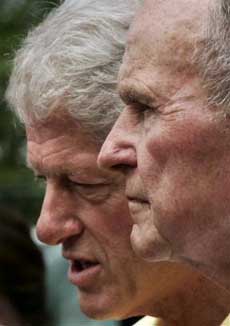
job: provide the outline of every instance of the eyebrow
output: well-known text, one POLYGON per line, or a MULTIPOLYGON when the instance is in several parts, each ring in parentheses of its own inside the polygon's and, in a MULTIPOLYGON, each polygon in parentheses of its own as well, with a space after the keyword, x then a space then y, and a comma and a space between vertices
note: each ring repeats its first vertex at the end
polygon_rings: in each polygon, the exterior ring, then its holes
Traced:
MULTIPOLYGON (((68 175, 72 173, 73 173, 73 169, 70 168, 72 167, 66 168, 64 168, 59 166, 55 168, 55 166, 52 166, 52 171, 51 171, 48 169, 42 167, 38 164, 35 162, 31 162, 28 158, 26 162, 27 167, 33 171, 35 175, 43 175, 49 177, 55 176, 68 175)), ((76 174, 82 174, 85 170, 84 168, 78 167, 77 170, 76 174)), ((74 169, 76 172, 76 167, 74 169)))
POLYGON ((26 164, 27 168, 28 168, 33 171, 34 175, 36 176, 43 175, 48 177, 51 176, 63 174, 64 171, 57 171, 59 172, 52 171, 52 173, 49 173, 51 172, 47 170, 42 168, 34 162, 32 162, 28 159, 27 158, 26 164))
POLYGON ((154 98, 151 96, 145 93, 143 93, 133 87, 131 88, 127 86, 119 89, 119 94, 123 102, 128 105, 137 103, 141 103, 147 105, 149 105, 153 103, 154 102, 154 98))
MULTIPOLYGON (((31 162, 28 158, 27 160, 27 167, 31 169, 33 172, 35 176, 44 176, 48 178, 57 177, 68 177, 71 175, 73 175, 80 178, 83 176, 88 175, 90 166, 76 166, 75 164, 67 166, 68 167, 56 166, 58 167, 52 166, 52 169, 40 166, 41 165, 36 162, 31 162)), ((102 178, 103 180, 107 180, 107 178, 102 178)))
POLYGON ((127 79, 121 82, 120 83, 118 87, 118 91, 121 98, 126 105, 136 104, 140 103, 149 106, 154 106, 159 104, 160 99, 162 99, 161 95, 155 92, 142 80, 132 78, 132 80, 127 79))

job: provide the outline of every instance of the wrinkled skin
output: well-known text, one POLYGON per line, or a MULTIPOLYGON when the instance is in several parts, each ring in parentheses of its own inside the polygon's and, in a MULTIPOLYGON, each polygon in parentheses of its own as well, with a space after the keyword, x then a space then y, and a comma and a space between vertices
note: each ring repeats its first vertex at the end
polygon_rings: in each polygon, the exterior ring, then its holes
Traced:
POLYGON ((202 84, 191 58, 196 43, 197 47, 202 41, 201 25, 207 22, 209 1, 186 0, 160 1, 147 0, 132 26, 126 51, 120 71, 119 91, 122 98, 127 105, 109 135, 102 148, 99 158, 99 166, 112 170, 120 169, 126 174, 126 194, 134 224, 131 235, 131 240, 134 250, 145 259, 153 261, 179 261, 190 265, 230 290, 230 135, 229 121, 223 118, 220 112, 221 108, 207 107, 207 95, 202 88, 202 84))
POLYGON ((98 152, 97 147, 90 137, 86 135, 75 121, 67 116, 59 118, 55 117, 43 123, 36 123, 31 127, 27 128, 28 148, 28 160, 36 175, 46 178, 46 193, 40 217, 37 224, 37 234, 41 241, 52 245, 62 243, 64 256, 69 259, 78 257, 82 257, 99 262, 100 270, 92 281, 83 286, 79 286, 79 297, 82 310, 88 315, 94 318, 110 318, 128 315, 139 304, 140 292, 148 298, 150 294, 149 285, 150 272, 149 265, 136 258, 133 253, 129 241, 129 234, 131 230, 131 222, 125 197, 124 197, 120 179, 118 178, 119 183, 114 181, 110 173, 101 172, 97 167, 96 161, 98 152), (133 305, 129 305, 132 300, 133 305))
MULTIPOLYGON (((83 284, 77 285, 80 305, 83 312, 92 318, 101 319, 125 318, 129 316, 148 313, 153 302, 159 301, 168 294, 174 293, 177 286, 175 279, 178 267, 172 268, 171 277, 172 286, 164 287, 166 279, 170 283, 167 273, 169 267, 165 264, 151 264, 144 262, 133 253, 130 243, 130 235, 132 224, 123 190, 123 177, 119 174, 101 171, 97 166, 98 148, 78 123, 66 114, 56 115, 41 123, 38 122, 27 128, 28 160, 30 166, 38 177, 46 178, 46 192, 40 216, 37 223, 37 233, 40 240, 51 245, 62 244, 64 257, 70 260, 82 258, 94 261, 99 264, 99 272, 83 284), (157 285, 152 290, 150 280, 157 280, 157 285)), ((178 276, 178 283, 180 287, 187 272, 178 276)), ((195 280, 200 281, 200 277, 196 276, 195 280)), ((70 277, 70 281, 75 282, 74 278, 70 277)))
POLYGON ((82 311, 90 317, 98 319, 120 319, 132 316, 149 314, 161 317, 162 325, 168 325, 176 322, 177 326, 188 325, 196 325, 200 322, 204 326, 217 326, 224 319, 229 310, 229 295, 220 288, 186 266, 177 263, 163 262, 148 263, 135 255, 130 245, 130 235, 132 224, 123 190, 123 178, 120 173, 108 172, 98 169, 97 164, 98 147, 77 122, 64 113, 58 113, 46 121, 27 127, 28 155, 28 162, 36 175, 46 179, 46 192, 40 217, 37 223, 37 234, 41 241, 51 245, 62 243, 64 258, 71 260, 83 258, 97 262, 97 272, 80 283, 76 283, 76 277, 78 273, 72 272, 70 267, 69 279, 78 289, 79 301, 82 311), (210 315, 209 307, 213 307, 210 315))
POLYGON ((98 319, 122 319, 130 316, 150 314, 161 318, 162 325, 168 325, 176 322, 177 326, 196 325, 200 322, 204 326, 212 326, 219 325, 229 311, 229 295, 220 288, 186 266, 177 263, 165 262, 148 263, 135 255, 130 245, 130 235, 132 224, 123 190, 123 178, 121 174, 106 172, 98 169, 96 162, 98 153, 98 148, 78 123, 67 115, 59 112, 46 121, 38 122, 27 128, 28 154, 28 161, 36 176, 46 178, 46 192, 40 216, 37 223, 37 234, 41 241, 51 245, 62 244, 64 258, 71 260, 83 258, 97 262, 97 272, 86 281, 76 282, 76 273, 71 271, 71 261, 69 279, 78 289, 79 300, 82 311, 90 317, 98 319), (212 307, 211 314, 209 307, 212 307))

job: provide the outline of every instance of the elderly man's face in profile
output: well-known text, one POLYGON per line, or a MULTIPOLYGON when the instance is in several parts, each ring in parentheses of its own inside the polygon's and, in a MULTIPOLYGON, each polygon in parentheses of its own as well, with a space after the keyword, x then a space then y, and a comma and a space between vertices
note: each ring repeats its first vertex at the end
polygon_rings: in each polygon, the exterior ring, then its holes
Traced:
POLYGON ((150 0, 145 3, 144 7, 131 28, 128 45, 121 70, 119 87, 121 96, 127 105, 104 144, 99 159, 99 165, 109 168, 123 167, 127 177, 126 192, 132 217, 135 223, 131 235, 132 246, 144 258, 155 260, 176 260, 189 261, 194 265, 207 269, 214 265, 223 266, 229 250, 228 223, 227 218, 230 211, 230 184, 229 175, 230 165, 229 132, 225 132, 227 123, 221 118, 216 109, 207 107, 207 97, 202 89, 196 68, 192 62, 194 43, 201 41, 201 17, 206 22, 208 2, 178 0, 170 1, 154 1, 150 0))
POLYGON ((51 245, 62 244, 64 256, 70 263, 68 279, 78 288, 79 301, 82 311, 92 318, 108 319, 117 318, 124 318, 138 312, 138 306, 147 300, 146 307, 152 302, 149 298, 153 296, 153 291, 149 285, 149 281, 154 274, 151 266, 135 256, 130 245, 130 235, 132 224, 123 190, 122 179, 116 178, 115 182, 113 174, 101 171, 97 166, 98 147, 91 138, 84 131, 75 120, 66 114, 59 113, 42 122, 37 122, 27 128, 28 154, 28 161, 37 176, 46 179, 46 192, 40 217, 37 224, 37 233, 41 241, 51 245))

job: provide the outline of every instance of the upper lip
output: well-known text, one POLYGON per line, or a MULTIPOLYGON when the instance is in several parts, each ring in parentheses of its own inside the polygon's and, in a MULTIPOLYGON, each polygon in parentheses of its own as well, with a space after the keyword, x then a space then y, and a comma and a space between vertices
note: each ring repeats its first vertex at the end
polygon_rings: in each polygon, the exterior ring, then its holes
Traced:
POLYGON ((128 178, 130 179, 126 180, 126 185, 125 194, 128 200, 131 201, 136 201, 141 202, 148 203, 148 197, 143 186, 143 184, 139 176, 135 176, 132 178, 128 178))
POLYGON ((125 194, 127 199, 130 201, 136 201, 148 203, 149 202, 147 198, 144 194, 138 193, 132 193, 126 192, 125 194))
POLYGON ((72 261, 87 261, 95 263, 99 263, 98 259, 96 259, 96 258, 89 255, 75 254, 70 252, 66 252, 64 250, 62 254, 65 259, 72 261))

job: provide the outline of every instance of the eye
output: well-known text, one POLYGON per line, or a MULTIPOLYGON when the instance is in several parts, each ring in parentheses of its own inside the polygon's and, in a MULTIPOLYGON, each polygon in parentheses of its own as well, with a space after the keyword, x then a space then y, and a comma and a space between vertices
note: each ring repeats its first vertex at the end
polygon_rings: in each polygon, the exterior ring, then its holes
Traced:
POLYGON ((82 191, 87 192, 91 193, 89 192, 94 192, 102 189, 107 186, 107 184, 103 184, 97 183, 99 184, 93 184, 81 183, 75 182, 70 180, 69 183, 71 186, 77 189, 80 189, 82 191))
POLYGON ((143 120, 151 114, 156 113, 157 111, 157 107, 153 107, 142 103, 134 103, 130 105, 129 106, 133 113, 137 116, 139 120, 143 120))
POLYGON ((101 183, 92 184, 88 183, 80 183, 70 180, 68 181, 70 189, 73 191, 75 191, 83 197, 89 200, 95 201, 99 201, 104 200, 109 196, 110 192, 110 188, 109 184, 101 183))

